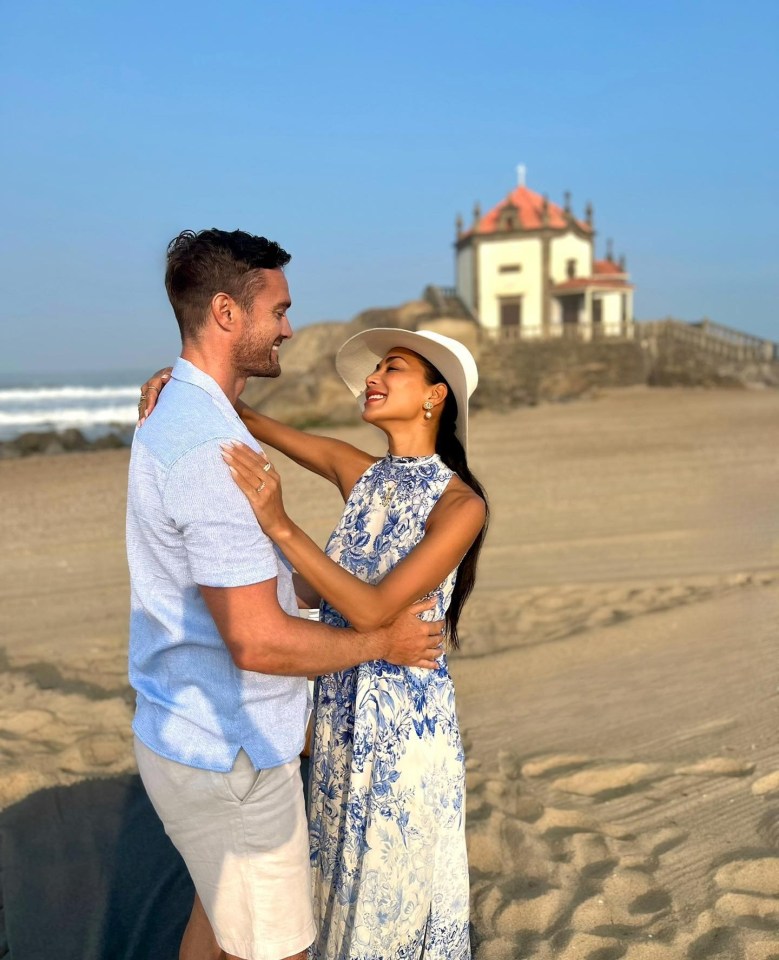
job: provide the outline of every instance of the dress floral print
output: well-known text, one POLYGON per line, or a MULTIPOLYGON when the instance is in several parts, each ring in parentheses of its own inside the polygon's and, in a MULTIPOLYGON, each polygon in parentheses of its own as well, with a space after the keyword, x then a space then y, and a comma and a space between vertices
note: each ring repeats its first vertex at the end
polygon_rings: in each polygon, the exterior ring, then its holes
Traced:
MULTIPOLYGON (((469 887, 464 828, 464 759, 455 710, 454 691, 444 654, 436 671, 397 667, 380 660, 319 678, 316 685, 316 720, 310 793, 310 822, 315 914, 319 935, 310 952, 312 960, 461 960, 470 957, 468 926, 469 887)), ((420 458, 396 458, 389 455, 371 466, 356 484, 326 549, 329 556, 365 582, 377 583, 422 539, 428 516, 454 474, 436 455, 420 458)), ((443 619, 453 591, 456 570, 433 593, 437 604, 428 619, 443 619)), ((347 626, 340 614, 323 602, 321 620, 332 625, 347 626)))

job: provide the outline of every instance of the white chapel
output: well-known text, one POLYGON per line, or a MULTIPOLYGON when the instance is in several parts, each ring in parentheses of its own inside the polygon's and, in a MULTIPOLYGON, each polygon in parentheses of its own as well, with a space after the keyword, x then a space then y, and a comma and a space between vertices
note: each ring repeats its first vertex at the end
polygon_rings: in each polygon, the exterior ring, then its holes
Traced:
POLYGON ((610 242, 604 259, 596 260, 592 205, 588 204, 582 220, 571 212, 570 194, 566 194, 563 208, 529 189, 524 182, 524 169, 519 167, 519 185, 503 200, 484 215, 476 204, 472 226, 467 230, 458 216, 456 243, 456 294, 486 334, 503 339, 550 339, 564 336, 587 340, 603 337, 625 337, 633 335, 633 287, 626 272, 624 257, 615 263, 610 242))

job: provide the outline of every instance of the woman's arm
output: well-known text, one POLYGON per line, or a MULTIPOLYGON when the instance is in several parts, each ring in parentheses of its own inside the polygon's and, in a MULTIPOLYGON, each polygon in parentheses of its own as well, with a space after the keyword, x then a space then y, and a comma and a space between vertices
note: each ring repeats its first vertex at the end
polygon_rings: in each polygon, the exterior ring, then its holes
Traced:
POLYGON ((348 443, 328 437, 323 437, 296 429, 257 412, 239 399, 236 409, 244 424, 255 439, 280 451, 300 465, 337 485, 345 498, 363 472, 377 459, 348 443))
MULTIPOLYGON (((273 446, 305 468, 336 484, 345 500, 357 480, 376 458, 347 443, 330 438, 309 434, 286 425, 255 411, 240 399, 235 407, 244 424, 255 439, 273 446)), ((172 367, 166 367, 156 372, 140 387, 139 423, 142 424, 154 408, 160 393, 171 377, 172 367)))
POLYGON ((484 524, 485 506, 481 499, 455 477, 428 518, 425 535, 420 543, 376 585, 366 584, 331 560, 285 513, 281 496, 280 479, 275 469, 263 470, 266 459, 238 444, 224 454, 234 478, 248 499, 263 529, 280 547, 288 559, 315 589, 358 630, 369 630, 388 622, 410 603, 434 590, 460 562, 484 524))

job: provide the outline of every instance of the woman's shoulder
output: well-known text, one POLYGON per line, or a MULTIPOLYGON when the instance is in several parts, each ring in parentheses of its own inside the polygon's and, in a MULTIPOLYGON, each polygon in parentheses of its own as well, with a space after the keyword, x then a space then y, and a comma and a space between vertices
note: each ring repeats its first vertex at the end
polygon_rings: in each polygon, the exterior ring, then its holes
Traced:
POLYGON ((370 478, 375 470, 377 464, 381 463, 381 459, 356 448, 351 448, 351 457, 340 459, 337 465, 337 484, 345 501, 354 496, 370 478))
POLYGON ((437 504, 437 509, 448 514, 449 512, 464 513, 471 515, 479 515, 483 518, 486 514, 486 505, 484 500, 453 471, 452 475, 437 504))

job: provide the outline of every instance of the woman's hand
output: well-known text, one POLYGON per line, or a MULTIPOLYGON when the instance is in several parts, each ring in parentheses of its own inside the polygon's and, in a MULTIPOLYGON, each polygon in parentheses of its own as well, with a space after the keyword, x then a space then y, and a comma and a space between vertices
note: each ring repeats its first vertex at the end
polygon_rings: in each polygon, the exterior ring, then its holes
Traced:
POLYGON ((170 379, 172 371, 172 367, 166 367, 158 371, 143 384, 140 389, 140 399, 138 404, 139 422, 139 426, 143 424, 155 406, 160 393, 165 385, 170 379))
POLYGON ((229 467, 233 478, 247 498, 262 529, 274 542, 279 543, 290 530, 292 524, 284 509, 282 497, 280 476, 266 457, 253 451, 245 443, 222 443, 223 458, 229 467))

